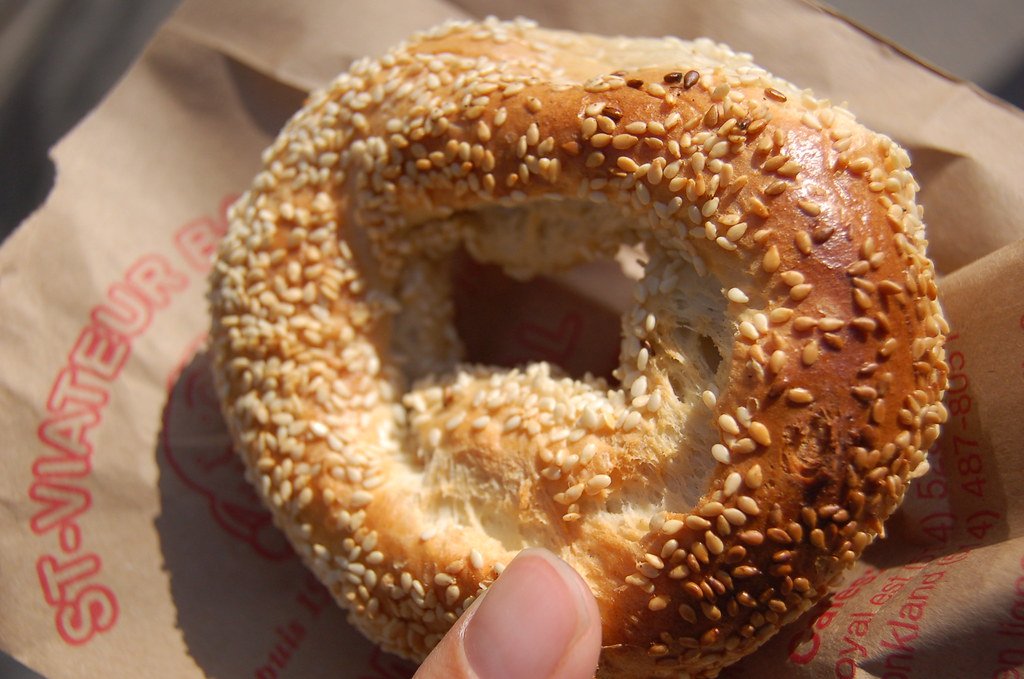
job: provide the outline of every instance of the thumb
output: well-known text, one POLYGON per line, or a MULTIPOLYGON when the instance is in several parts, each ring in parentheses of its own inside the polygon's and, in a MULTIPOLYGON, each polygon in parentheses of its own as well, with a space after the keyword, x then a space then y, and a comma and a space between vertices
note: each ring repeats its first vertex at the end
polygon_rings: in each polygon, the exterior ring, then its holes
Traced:
POLYGON ((544 549, 528 549, 517 555, 496 581, 466 612, 440 642, 416 673, 415 679, 593 679, 601 645, 601 629, 599 613, 593 596, 583 580, 569 565, 544 549))

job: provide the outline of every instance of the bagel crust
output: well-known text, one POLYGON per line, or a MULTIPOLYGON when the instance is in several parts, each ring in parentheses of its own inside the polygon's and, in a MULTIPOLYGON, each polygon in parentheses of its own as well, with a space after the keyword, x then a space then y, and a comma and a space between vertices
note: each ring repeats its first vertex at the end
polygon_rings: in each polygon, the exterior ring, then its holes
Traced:
POLYGON ((490 20, 446 25, 411 39, 380 59, 360 61, 307 101, 264 154, 262 170, 236 205, 211 277, 212 345, 219 398, 250 479, 298 553, 366 635, 401 656, 421 660, 521 548, 538 545, 554 551, 582 573, 597 598, 603 621, 602 677, 713 677, 815 604, 879 534, 913 478, 927 471, 926 453, 945 418, 944 321, 907 154, 896 143, 857 124, 850 113, 766 73, 744 56, 706 40, 604 38, 490 20), (614 256, 623 244, 643 252, 643 273, 622 323, 620 362, 612 380, 568 377, 546 363, 507 368, 465 364, 452 320, 452 263, 460 250, 523 279, 614 256))

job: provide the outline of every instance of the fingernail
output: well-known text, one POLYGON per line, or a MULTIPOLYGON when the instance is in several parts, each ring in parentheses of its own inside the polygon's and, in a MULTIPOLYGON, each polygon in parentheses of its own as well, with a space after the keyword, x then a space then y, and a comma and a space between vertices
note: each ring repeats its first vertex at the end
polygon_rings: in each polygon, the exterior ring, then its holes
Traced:
POLYGON ((471 667, 479 679, 537 679, 551 677, 576 641, 580 639, 592 623, 584 585, 571 567, 544 550, 531 549, 520 552, 490 588, 468 624, 464 638, 465 653, 471 667))

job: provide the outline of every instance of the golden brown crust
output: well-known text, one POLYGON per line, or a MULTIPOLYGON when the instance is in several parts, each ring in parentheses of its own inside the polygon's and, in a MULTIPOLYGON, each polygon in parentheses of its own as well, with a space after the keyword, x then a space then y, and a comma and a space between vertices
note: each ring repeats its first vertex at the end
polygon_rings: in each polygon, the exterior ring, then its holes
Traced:
POLYGON ((297 549, 363 631, 397 653, 420 659, 520 548, 536 544, 555 551, 583 573, 598 599, 604 622, 601 676, 713 676, 812 605, 883 528, 946 418, 943 321, 906 153, 886 138, 863 129, 851 117, 709 42, 621 40, 543 31, 523 22, 443 26, 378 60, 362 62, 308 102, 265 155, 265 168, 236 207, 212 277, 213 343, 222 404, 254 482, 297 549), (446 273, 457 247, 523 277, 610 255, 623 242, 640 243, 649 257, 633 309, 624 316, 619 385, 560 377, 543 363, 514 371, 460 364, 446 273))

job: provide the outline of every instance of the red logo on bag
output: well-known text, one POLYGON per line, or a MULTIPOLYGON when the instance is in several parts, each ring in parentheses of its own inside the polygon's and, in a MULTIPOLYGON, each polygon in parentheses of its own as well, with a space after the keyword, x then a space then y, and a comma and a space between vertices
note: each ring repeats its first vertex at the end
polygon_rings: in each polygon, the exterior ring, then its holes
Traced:
POLYGON ((234 451, 216 399, 209 362, 205 353, 198 350, 206 340, 204 336, 194 342, 186 355, 190 357, 169 385, 169 398, 164 414, 162 441, 167 461, 184 483, 204 497, 215 522, 233 536, 247 543, 261 556, 274 560, 289 558, 294 553, 283 536, 273 525, 272 519, 245 478, 242 462, 234 451))

